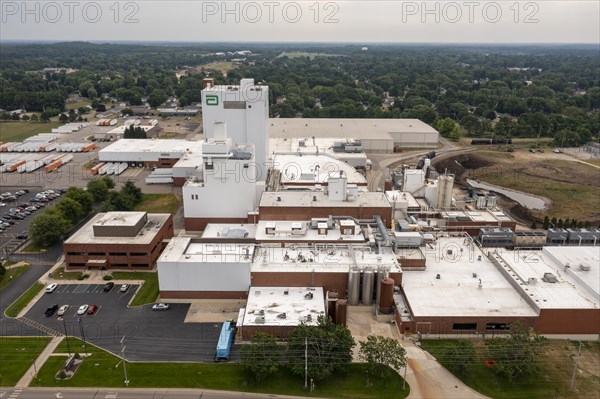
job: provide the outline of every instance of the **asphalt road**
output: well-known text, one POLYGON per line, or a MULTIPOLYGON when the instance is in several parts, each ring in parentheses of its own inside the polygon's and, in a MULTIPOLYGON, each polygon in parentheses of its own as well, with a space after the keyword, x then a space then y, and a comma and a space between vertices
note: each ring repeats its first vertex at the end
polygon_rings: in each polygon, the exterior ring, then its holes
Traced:
POLYGON ((62 389, 52 388, 27 388, 22 390, 18 389, 0 389, 0 398, 5 399, 113 399, 210 399, 233 398, 259 399, 268 398, 295 398, 290 396, 284 396, 268 394, 261 394, 193 389, 125 389, 71 388, 62 389))
MULTIPOLYGON (((119 355, 121 350, 120 340, 125 336, 125 359, 135 361, 197 361, 208 362, 213 361, 215 351, 221 327, 221 323, 184 323, 190 304, 171 304, 168 311, 151 311, 151 304, 128 309, 127 305, 138 286, 132 286, 127 293, 120 293, 117 285, 108 293, 103 292, 101 284, 61 284, 54 293, 44 295, 25 316, 62 334, 66 332, 70 335, 81 337, 80 329, 83 328, 86 340, 102 348, 119 355), (44 313, 47 308, 55 304, 61 305, 68 304, 70 308, 63 320, 56 316, 46 317, 44 313), (83 304, 96 304, 100 307, 96 314, 81 316, 82 327, 78 321, 77 308, 83 304)), ((237 358, 237 347, 232 354, 232 359, 237 358)))

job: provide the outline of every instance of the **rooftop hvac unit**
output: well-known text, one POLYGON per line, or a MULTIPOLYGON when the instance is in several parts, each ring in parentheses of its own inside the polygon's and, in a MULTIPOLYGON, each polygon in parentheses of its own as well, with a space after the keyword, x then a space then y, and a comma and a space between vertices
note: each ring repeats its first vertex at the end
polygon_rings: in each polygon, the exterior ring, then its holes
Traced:
POLYGON ((555 277, 554 274, 550 273, 544 273, 542 280, 549 283, 557 283, 558 279, 557 281, 556 275, 555 277))
POLYGON ((265 317, 263 316, 257 316, 255 319, 255 323, 258 324, 264 324, 265 322, 265 317))
POLYGON ((286 313, 281 313, 277 315, 277 318, 280 319, 286 319, 287 317, 286 313))
POLYGON ((586 265, 580 264, 579 267, 582 271, 590 271, 591 267, 588 265, 586 265))
POLYGON ((306 317, 306 322, 311 322, 312 320, 312 315, 310 314, 309 313, 306 317))

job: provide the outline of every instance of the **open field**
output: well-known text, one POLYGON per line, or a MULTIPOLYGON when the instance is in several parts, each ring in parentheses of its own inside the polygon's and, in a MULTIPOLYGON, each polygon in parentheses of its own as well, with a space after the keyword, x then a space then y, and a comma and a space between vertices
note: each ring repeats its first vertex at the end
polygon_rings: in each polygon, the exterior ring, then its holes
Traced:
POLYGON ((18 121, 2 121, 0 124, 0 141, 5 142, 12 142, 21 141, 27 138, 40 133, 50 133, 52 129, 64 124, 57 122, 42 123, 40 122, 18 121))
POLYGON ((45 286, 37 281, 14 302, 6 309, 5 314, 9 317, 16 317, 21 309, 31 302, 31 301, 45 286))
POLYGON ((152 213, 176 213, 180 206, 181 206, 181 202, 180 198, 173 194, 143 194, 142 202, 135 207, 134 211, 144 211, 152 213))
MULTIPOLYGON (((455 374, 466 384, 477 391, 492 398, 501 399, 526 398, 531 399, 561 398, 580 399, 597 397, 600 387, 600 346, 598 342, 585 343, 582 349, 575 385, 575 392, 569 392, 570 382, 574 366, 574 359, 577 353, 578 342, 553 340, 548 342, 539 359, 540 370, 537 375, 516 379, 510 381, 496 374, 494 370, 488 368, 484 362, 486 358, 486 347, 483 341, 479 340, 467 341, 472 344, 477 354, 476 364, 470 366, 466 375, 455 374)), ((431 353, 445 367, 452 371, 453 366, 452 362, 445 354, 446 349, 456 344, 458 340, 424 340, 421 347, 431 353)))
MULTIPOLYGON (((91 105, 92 101, 90 100, 81 100, 83 101, 70 102, 72 103, 67 102, 64 107, 68 110, 73 109, 77 109, 81 107, 85 107, 86 106, 91 105)), ((91 112, 93 114, 96 112, 93 110, 91 112)))
POLYGON ((159 294, 158 275, 156 272, 120 272, 116 271, 112 273, 113 278, 119 280, 144 280, 144 282, 136 294, 130 305, 133 306, 138 306, 155 302, 159 294))
MULTIPOLYGON (((402 380, 400 376, 387 380, 383 383, 374 383, 367 387, 365 383, 365 368, 361 365, 352 365, 348 374, 332 377, 322 382, 317 382, 315 391, 311 393, 303 390, 304 378, 293 376, 284 370, 258 384, 253 377, 236 364, 172 363, 133 363, 127 362, 127 371, 130 387, 201 388, 247 392, 261 392, 274 394, 339 398, 405 398, 409 390, 402 391, 402 380)), ((123 368, 119 358, 91 345, 87 345, 92 357, 83 362, 72 379, 57 383, 53 377, 67 358, 62 356, 51 356, 38 373, 39 379, 33 386, 69 387, 84 386, 124 387, 123 368)), ((66 353, 66 343, 64 339, 55 352, 66 353)), ((71 348, 80 344, 74 345, 71 338, 71 348)))
POLYGON ((0 386, 14 386, 28 369, 50 341, 51 337, 0 337, 0 386))
POLYGON ((29 268, 29 267, 28 263, 27 265, 12 267, 6 270, 6 273, 2 276, 0 278, 0 290, 1 290, 6 287, 9 283, 15 279, 29 268))
POLYGON ((531 194, 548 199, 551 203, 548 208, 542 211, 531 211, 532 215, 538 219, 542 219, 546 215, 563 219, 567 218, 588 221, 597 224, 600 220, 600 170, 594 166, 573 160, 564 154, 540 153, 531 153, 524 151, 517 151, 512 153, 489 151, 480 151, 472 154, 458 156, 450 159, 446 159, 437 164, 438 170, 448 169, 448 172, 455 174, 457 182, 464 185, 467 178, 531 194))

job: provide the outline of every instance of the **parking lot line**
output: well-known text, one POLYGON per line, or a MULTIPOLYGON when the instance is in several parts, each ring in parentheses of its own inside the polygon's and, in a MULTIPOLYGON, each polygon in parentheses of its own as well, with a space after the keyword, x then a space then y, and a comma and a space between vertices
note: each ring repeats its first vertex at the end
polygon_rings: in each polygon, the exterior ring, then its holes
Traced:
POLYGON ((76 287, 73 291, 73 293, 85 293, 85 292, 90 285, 91 284, 80 284, 76 286, 76 287))

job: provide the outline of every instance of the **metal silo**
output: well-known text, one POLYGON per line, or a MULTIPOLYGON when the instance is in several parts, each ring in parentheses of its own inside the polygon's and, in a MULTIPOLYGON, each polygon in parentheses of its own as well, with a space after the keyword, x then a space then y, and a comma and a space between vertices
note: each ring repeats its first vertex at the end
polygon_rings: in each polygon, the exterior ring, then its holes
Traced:
POLYGON ((373 294, 374 278, 375 278, 373 270, 365 270, 363 273, 362 300, 362 304, 367 305, 371 305, 372 303, 373 294))
POLYGON ((348 301, 350 305, 359 305, 360 287, 360 272, 357 270, 350 270, 349 274, 348 293, 348 301))

